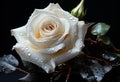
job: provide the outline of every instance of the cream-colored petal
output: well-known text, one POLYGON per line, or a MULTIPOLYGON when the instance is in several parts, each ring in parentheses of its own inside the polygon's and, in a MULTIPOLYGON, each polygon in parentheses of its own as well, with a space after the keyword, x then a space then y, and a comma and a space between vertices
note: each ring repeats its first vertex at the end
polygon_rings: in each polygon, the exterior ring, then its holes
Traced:
POLYGON ((70 32, 70 36, 71 44, 73 44, 73 46, 78 38, 78 25, 77 24, 79 23, 73 23, 72 22, 71 26, 70 30, 71 28, 70 32))
POLYGON ((80 38, 84 41, 84 38, 88 28, 88 24, 84 24, 86 23, 84 21, 80 21, 78 22, 78 26, 79 30, 78 28, 79 32, 79 35, 78 33, 79 37, 80 38))
POLYGON ((55 3, 50 3, 46 8, 42 9, 35 9, 33 13, 31 15, 28 21, 28 22, 32 20, 34 16, 38 15, 39 14, 40 15, 44 13, 45 14, 51 15, 55 16, 56 15, 55 12, 52 12, 53 9, 58 9, 63 10, 59 5, 58 3, 54 4, 55 3))
POLYGON ((47 11, 48 9, 49 11, 55 9, 59 9, 63 10, 58 3, 54 4, 55 3, 51 3, 45 8, 43 9, 47 11))
POLYGON ((64 53, 60 54, 61 55, 54 57, 56 58, 53 58, 57 65, 67 61, 81 54, 81 51, 83 47, 83 43, 82 40, 79 40, 78 42, 78 39, 75 45, 72 49, 69 50, 64 53), (82 46, 79 46, 80 45, 82 46))
MULTIPOLYGON (((35 9, 29 18, 27 24, 27 26, 31 25, 31 23, 36 17, 40 16, 41 16, 41 18, 42 18, 44 17, 40 15, 44 15, 42 14, 46 15, 50 15, 55 16, 57 15, 53 12, 51 11, 46 11, 42 9, 35 9)), ((38 23, 40 21, 39 19, 38 23)))
POLYGON ((87 25, 83 22, 85 21, 80 21, 78 24, 78 25, 77 29, 78 27, 77 40, 76 39, 73 47, 73 48, 60 55, 56 57, 55 57, 54 61, 55 59, 56 64, 59 64, 67 61, 77 56, 78 55, 80 55, 82 51, 82 49, 84 46, 84 45, 83 41, 87 30, 87 25))
POLYGON ((39 50, 40 53, 48 55, 51 55, 57 52, 65 47, 65 44, 62 43, 58 45, 50 48, 43 49, 39 50))
POLYGON ((43 45, 52 45, 52 43, 53 43, 62 35, 62 31, 64 31, 63 26, 59 19, 54 16, 48 15, 44 14, 46 15, 42 15, 38 16, 40 15, 34 17, 32 21, 31 19, 31 24, 30 21, 28 26, 27 24, 27 31, 28 33, 27 32, 30 41, 37 46, 40 47, 43 45), (48 24, 49 23, 53 21, 54 22, 56 23, 53 23, 57 25, 56 30, 56 31, 60 31, 58 32, 53 32, 55 33, 51 35, 51 36, 43 38, 45 37, 41 36, 46 33, 42 33, 41 30, 40 31, 40 35, 41 35, 40 39, 39 39, 35 37, 35 33, 34 33, 36 29, 37 31, 43 27, 43 26, 46 22, 46 20, 48 24), (45 20, 45 23, 44 22, 45 20))
POLYGON ((64 28, 64 32, 62 36, 58 39, 59 40, 52 45, 56 45, 63 42, 64 39, 65 41, 65 37, 67 37, 69 35, 70 31, 70 22, 69 24, 68 20, 62 18, 60 19, 62 23, 64 28))
POLYGON ((26 26, 24 26, 14 29, 11 30, 11 35, 15 37, 18 43, 19 41, 20 43, 25 41, 28 40, 26 32, 26 26))
POLYGON ((32 49, 29 44, 29 42, 25 42, 25 43, 20 44, 22 43, 17 43, 14 47, 14 48, 19 55, 20 55, 21 59, 32 63, 37 65, 43 69, 48 73, 53 72, 55 68, 56 64, 55 66, 55 63, 51 57, 52 56, 45 55, 40 53, 36 50, 32 49))
POLYGON ((55 12, 56 16, 60 18, 64 18, 68 20, 69 21, 71 22, 69 23, 74 23, 78 22, 78 18, 75 17, 68 12, 60 9, 54 9, 51 11, 55 12))

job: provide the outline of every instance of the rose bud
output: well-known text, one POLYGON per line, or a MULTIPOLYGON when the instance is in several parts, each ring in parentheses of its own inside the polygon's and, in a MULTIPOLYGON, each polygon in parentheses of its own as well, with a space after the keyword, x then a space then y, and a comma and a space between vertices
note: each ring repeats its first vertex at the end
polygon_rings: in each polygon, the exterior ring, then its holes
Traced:
POLYGON ((76 17, 80 19, 83 19, 84 15, 85 17, 86 12, 84 10, 84 0, 80 0, 82 1, 73 9, 72 8, 71 14, 76 17))

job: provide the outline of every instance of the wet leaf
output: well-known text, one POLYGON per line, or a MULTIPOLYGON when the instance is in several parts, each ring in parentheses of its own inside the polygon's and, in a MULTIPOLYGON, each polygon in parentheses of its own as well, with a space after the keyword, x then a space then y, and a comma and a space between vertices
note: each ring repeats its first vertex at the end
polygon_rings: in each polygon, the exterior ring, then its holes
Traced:
POLYGON ((62 78, 63 72, 62 72, 57 75, 56 76, 54 79, 55 82, 57 82, 60 78, 61 76, 62 78))
POLYGON ((107 60, 112 61, 114 61, 117 57, 114 55, 110 53, 105 53, 101 55, 103 56, 102 57, 107 60))
POLYGON ((94 29, 90 32, 94 35, 101 36, 105 35, 110 28, 110 26, 104 23, 97 23, 94 27, 93 25, 94 29))
POLYGON ((93 60, 92 59, 93 65, 90 66, 91 69, 94 75, 94 77, 95 77, 97 82, 100 82, 106 73, 110 71, 112 68, 111 66, 107 65, 104 66, 99 63, 97 62, 99 61, 93 60))
POLYGON ((117 66, 120 65, 120 54, 119 53, 115 53, 107 52, 105 53, 103 53, 102 56, 103 58, 114 63, 116 67, 117 66))
POLYGON ((0 59, 0 72, 9 73, 10 73, 16 70, 16 66, 20 65, 19 64, 18 60, 12 55, 11 54, 9 55, 5 55, 1 58, 0 59))
POLYGON ((120 54, 119 53, 115 53, 113 54, 117 57, 116 58, 113 62, 120 66, 120 54))
MULTIPOLYGON (((102 65, 96 60, 89 60, 88 62, 92 63, 90 65, 86 64, 85 66, 86 66, 85 70, 84 68, 81 68, 81 73, 80 73, 83 78, 87 80, 89 81, 87 82, 93 82, 94 81, 99 82, 103 79, 104 75, 112 69, 113 68, 109 65, 102 65)), ((85 64, 85 63, 84 62, 84 64, 85 64)))

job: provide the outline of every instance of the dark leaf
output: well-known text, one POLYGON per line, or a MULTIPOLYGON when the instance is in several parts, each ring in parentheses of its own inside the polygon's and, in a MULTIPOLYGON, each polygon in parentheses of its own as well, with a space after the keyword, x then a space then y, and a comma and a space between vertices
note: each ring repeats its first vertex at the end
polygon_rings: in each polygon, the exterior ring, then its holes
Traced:
POLYGON ((115 65, 116 66, 120 65, 120 54, 116 53, 107 52, 103 54, 102 53, 102 57, 107 60, 113 62, 115 65))
POLYGON ((102 54, 102 57, 107 60, 112 61, 114 61, 117 57, 111 53, 106 53, 102 54))
POLYGON ((102 36, 106 34, 110 27, 110 26, 104 23, 97 23, 94 27, 93 25, 94 28, 91 32, 93 35, 102 36))
POLYGON ((115 53, 113 54, 117 57, 116 58, 113 62, 117 63, 115 64, 118 65, 120 66, 120 54, 119 53, 115 53))
POLYGON ((10 54, 11 55, 5 55, 1 58, 0 59, 0 72, 9 73, 10 73, 16 70, 16 66, 18 66, 19 62, 18 61, 14 56, 10 54))
POLYGON ((111 42, 109 37, 107 36, 100 36, 99 38, 98 36, 98 41, 99 41, 107 45, 110 45, 111 42))
POLYGON ((55 82, 56 82, 62 77, 63 73, 62 71, 61 73, 60 73, 57 75, 56 76, 54 79, 55 82))

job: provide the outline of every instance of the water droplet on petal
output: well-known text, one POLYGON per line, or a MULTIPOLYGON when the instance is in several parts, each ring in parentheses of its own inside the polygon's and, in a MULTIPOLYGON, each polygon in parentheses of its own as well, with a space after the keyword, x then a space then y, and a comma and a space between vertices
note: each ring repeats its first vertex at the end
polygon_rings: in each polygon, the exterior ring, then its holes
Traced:
POLYGON ((74 19, 73 21, 75 22, 77 20, 74 19))
POLYGON ((72 17, 68 18, 71 20, 74 18, 72 17))
POLYGON ((55 50, 55 48, 52 48, 52 50, 55 50))
POLYGON ((18 34, 21 36, 23 36, 23 33, 21 32, 18 34))
POLYGON ((28 50, 28 47, 24 48, 27 50, 28 50))
POLYGON ((28 52, 28 56, 31 56, 30 52, 29 54, 28 52))

